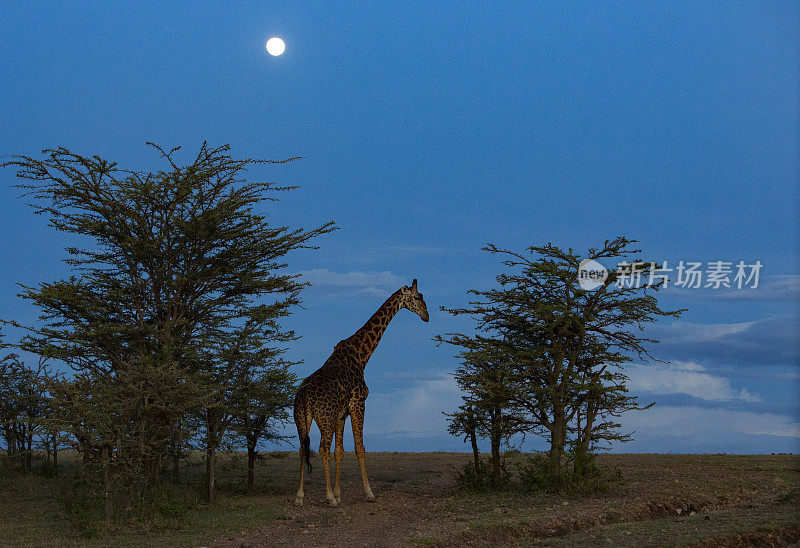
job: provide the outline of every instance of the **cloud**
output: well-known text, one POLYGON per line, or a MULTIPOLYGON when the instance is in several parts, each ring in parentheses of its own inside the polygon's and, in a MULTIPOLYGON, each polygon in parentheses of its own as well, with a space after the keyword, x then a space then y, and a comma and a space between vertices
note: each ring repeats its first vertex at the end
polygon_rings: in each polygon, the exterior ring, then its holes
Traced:
POLYGON ((699 399, 710 401, 740 401, 754 403, 764 401, 759 397, 744 389, 736 390, 732 388, 729 379, 702 372, 704 368, 693 362, 677 362, 669 365, 630 365, 625 368, 625 373, 629 378, 628 388, 635 392, 646 392, 654 394, 686 394, 699 399))
POLYGON ((670 369, 674 370, 689 371, 700 371, 705 370, 705 367, 695 362, 691 361, 686 362, 684 361, 674 361, 669 364, 670 369))
POLYGON ((744 333, 753 326, 756 322, 752 321, 750 322, 719 324, 696 324, 685 322, 675 322, 671 327, 666 329, 667 337, 661 342, 668 342, 677 339, 685 343, 708 342, 718 342, 722 337, 744 333))
POLYGON ((665 294, 670 294, 690 299, 742 301, 777 302, 787 302, 800 301, 800 274, 782 274, 772 276, 764 283, 760 283, 756 289, 749 286, 739 289, 722 287, 716 290, 708 288, 686 289, 670 286, 665 290, 665 294))
POLYGON ((773 276, 773 281, 768 282, 754 289, 731 290, 713 294, 714 297, 727 300, 756 301, 784 302, 791 301, 800 301, 800 275, 794 274, 786 274, 773 276))
POLYGON ((392 245, 390 246, 383 246, 364 249, 357 253, 359 259, 367 262, 388 261, 398 259, 406 260, 411 257, 430 256, 437 256, 446 255, 453 252, 449 248, 442 247, 411 245, 392 245))
MULTIPOLYGON (((656 370, 665 371, 659 383, 653 384, 654 391, 683 390, 711 403, 707 405, 657 405, 647 411, 623 413, 621 432, 634 432, 634 442, 613 445, 612 452, 629 452, 709 453, 718 452, 744 453, 795 452, 800 450, 800 424, 795 411, 783 414, 730 408, 724 397, 745 405, 753 396, 743 391, 736 391, 720 379, 704 372, 703 366, 693 362, 678 362, 671 366, 637 366, 633 369, 644 374, 656 370), (692 381, 679 381, 678 374, 689 375, 692 381)), ((441 411, 452 412, 462 403, 461 394, 453 377, 447 374, 431 377, 430 373, 413 379, 398 389, 373 389, 366 403, 365 443, 369 451, 469 451, 462 439, 447 434, 447 418, 441 411)), ((524 451, 547 449, 544 438, 530 436, 521 447, 524 451)), ((282 430, 290 437, 293 447, 298 447, 294 425, 290 423, 282 430)), ((353 451, 353 439, 348 425, 344 441, 346 451, 353 451)), ((320 436, 315 427, 312 431, 312 447, 316 448, 320 436)), ((480 440, 481 451, 488 450, 488 441, 480 440)), ((637 388, 645 383, 637 378, 637 388)))
POLYGON ((387 246, 382 248, 378 248, 379 250, 391 253, 418 254, 432 254, 436 255, 441 254, 445 254, 449 252, 448 248, 440 247, 423 246, 401 245, 395 245, 391 246, 387 246))
MULTIPOLYGON (((634 441, 628 444, 614 444, 614 452, 727 452, 750 453, 782 451, 795 451, 800 448, 800 421, 790 415, 715 407, 658 405, 646 411, 624 413, 621 420, 623 432, 635 432, 634 441)), ((469 449, 461 439, 448 435, 446 418, 441 411, 453 411, 462 403, 461 394, 451 375, 432 379, 421 380, 410 387, 393 392, 372 392, 367 402, 367 419, 365 423, 365 438, 371 450, 462 451, 469 449)), ((678 372, 706 376, 678 387, 720 403, 718 396, 744 402, 754 397, 745 391, 736 391, 716 377, 702 373, 702 366, 693 363, 677 364, 678 372)), ((542 438, 530 436, 522 446, 523 450, 545 450, 547 446, 542 438)), ((481 450, 488 450, 487 440, 479 440, 481 450)))
POLYGON ((461 393, 453 377, 448 375, 432 379, 421 380, 414 385, 394 392, 372 393, 367 401, 367 410, 370 420, 365 422, 365 433, 372 435, 389 435, 410 437, 447 436, 447 423, 442 411, 451 412, 457 409, 462 402, 461 393))
POLYGON ((655 349, 661 355, 680 360, 707 362, 711 361, 757 367, 780 365, 794 366, 800 362, 800 315, 783 315, 770 317, 748 322, 716 324, 698 324, 686 322, 675 322, 666 326, 655 326, 650 333, 656 339, 661 341, 655 349))
MULTIPOLYGON (((623 429, 664 437, 677 436, 689 436, 699 441, 706 440, 716 440, 722 437, 748 436, 758 436, 762 435, 793 438, 800 438, 800 423, 793 417, 768 413, 763 413, 691 406, 680 407, 668 406, 657 406, 643 412, 634 412, 625 414, 622 419, 623 429)), ((710 451, 715 448, 708 446, 710 451)))
POLYGON ((374 287, 367 287, 359 289, 356 293, 358 295, 372 298, 373 297, 378 298, 383 297, 383 298, 387 297, 387 293, 385 289, 384 290, 374 287))
POLYGON ((397 276, 388 271, 364 271, 366 272, 353 271, 342 273, 329 271, 328 269, 316 269, 300 272, 303 280, 307 281, 316 286, 353 287, 360 287, 371 289, 381 287, 398 286, 403 284, 403 280, 397 276))

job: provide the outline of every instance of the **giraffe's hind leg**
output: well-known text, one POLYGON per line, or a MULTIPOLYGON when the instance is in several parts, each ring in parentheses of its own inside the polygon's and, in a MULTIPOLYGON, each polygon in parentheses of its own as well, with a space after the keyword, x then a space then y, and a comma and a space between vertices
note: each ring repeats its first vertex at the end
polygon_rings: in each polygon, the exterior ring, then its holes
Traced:
POLYGON ((338 421, 335 436, 335 461, 336 465, 334 491, 333 492, 334 498, 337 503, 341 503, 340 477, 342 460, 344 455, 343 442, 343 436, 346 420, 346 416, 338 421))
POLYGON ((302 506, 304 497, 304 477, 310 444, 309 435, 313 419, 304 394, 300 393, 295 402, 294 416, 300 440, 300 447, 299 451, 300 459, 300 484, 294 501, 296 506, 302 506))
POLYGON ((295 498, 295 506, 302 506, 304 497, 304 488, 305 458, 305 450, 301 441, 301 446, 299 451, 300 455, 300 485, 295 498))
POLYGON ((371 490, 367 476, 365 460, 365 448, 363 442, 363 425, 365 406, 365 401, 353 401, 350 405, 350 413, 356 453, 362 478, 362 482, 368 502, 375 502, 375 497, 371 490))
POLYGON ((330 461, 330 447, 334 436, 336 425, 335 420, 318 420, 317 422, 320 429, 321 437, 319 452, 323 467, 326 485, 326 497, 330 506, 337 506, 338 502, 334 496, 331 486, 330 461))

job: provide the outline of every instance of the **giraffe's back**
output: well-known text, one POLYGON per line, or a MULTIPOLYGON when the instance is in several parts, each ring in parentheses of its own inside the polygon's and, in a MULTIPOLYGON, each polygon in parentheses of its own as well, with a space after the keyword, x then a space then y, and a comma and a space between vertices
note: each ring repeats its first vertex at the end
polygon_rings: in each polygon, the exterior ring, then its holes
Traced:
POLYGON ((363 378, 363 371, 355 362, 350 354, 337 345, 336 349, 323 366, 308 377, 302 382, 298 391, 298 397, 302 396, 307 402, 314 419, 318 424, 322 421, 337 420, 347 416, 350 402, 355 397, 365 399, 367 391, 365 391, 366 385, 363 378))

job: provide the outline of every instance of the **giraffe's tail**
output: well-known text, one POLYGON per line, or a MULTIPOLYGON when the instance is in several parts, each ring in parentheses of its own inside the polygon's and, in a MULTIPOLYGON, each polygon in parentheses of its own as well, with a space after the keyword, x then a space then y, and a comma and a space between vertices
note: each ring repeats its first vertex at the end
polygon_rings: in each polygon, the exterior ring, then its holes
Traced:
POLYGON ((309 418, 310 412, 305 392, 301 386, 296 395, 294 405, 294 418, 297 429, 301 447, 301 454, 306 464, 309 474, 311 474, 313 468, 310 462, 310 438, 309 436, 310 422, 309 418))

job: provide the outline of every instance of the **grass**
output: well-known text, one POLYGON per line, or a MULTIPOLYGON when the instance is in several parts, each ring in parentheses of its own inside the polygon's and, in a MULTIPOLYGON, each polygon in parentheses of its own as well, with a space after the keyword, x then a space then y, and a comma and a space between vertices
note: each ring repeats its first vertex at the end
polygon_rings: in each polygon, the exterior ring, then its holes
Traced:
POLYGON ((131 513, 133 517, 123 522, 104 523, 100 503, 89 489, 79 487, 75 492, 74 465, 68 454, 61 472, 55 479, 35 473, 0 472, 0 519, 4 525, 0 530, 0 546, 70 545, 89 546, 200 546, 215 539, 238 535, 257 523, 271 522, 286 517, 283 512, 285 493, 277 492, 262 471, 257 488, 250 494, 241 483, 241 471, 233 470, 222 462, 217 500, 212 506, 201 502, 202 480, 199 456, 192 460, 184 471, 188 481, 168 489, 152 506, 131 513))
MULTIPOLYGON (((593 493, 467 492, 456 485, 456 471, 471 459, 471 455, 446 453, 369 453, 367 459, 371 483, 379 501, 371 505, 364 500, 357 463, 351 452, 346 455, 342 475, 342 504, 333 510, 326 505, 320 458, 314 455, 315 470, 306 488, 306 505, 296 509, 292 503, 298 473, 295 453, 274 453, 258 466, 254 491, 246 490, 244 462, 241 455, 221 456, 217 500, 211 507, 202 502, 203 461, 197 454, 182 468, 183 484, 165 487, 156 504, 128 513, 128 520, 107 525, 101 520, 100 506, 89 490, 72 493, 75 475, 68 458, 60 476, 51 478, 36 474, 0 473, 0 546, 213 546, 321 544, 354 545, 373 543, 376 538, 387 544, 446 545, 480 544, 485 545, 660 545, 786 543, 800 535, 800 519, 797 509, 800 498, 800 459, 790 455, 737 456, 723 455, 603 455, 597 463, 615 476, 610 489, 593 493)), ((508 454, 509 465, 527 459, 526 455, 508 454)))

